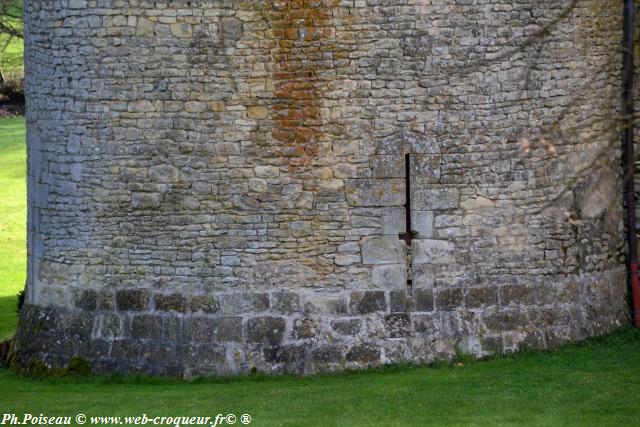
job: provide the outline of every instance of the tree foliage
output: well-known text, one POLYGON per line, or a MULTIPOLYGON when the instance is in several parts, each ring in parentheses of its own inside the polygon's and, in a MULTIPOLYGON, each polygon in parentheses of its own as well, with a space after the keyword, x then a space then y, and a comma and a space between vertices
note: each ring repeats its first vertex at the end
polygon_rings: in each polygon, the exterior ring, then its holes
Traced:
POLYGON ((11 77, 11 71, 15 66, 15 53, 9 52, 11 44, 15 45, 16 39, 22 39, 24 36, 22 20, 22 0, 0 0, 0 99, 5 100, 23 97, 22 78, 8 77, 6 73, 8 70, 11 77))
POLYGON ((0 34, 6 35, 7 40, 14 38, 23 38, 22 17, 22 4, 20 1, 12 0, 0 0, 0 34))

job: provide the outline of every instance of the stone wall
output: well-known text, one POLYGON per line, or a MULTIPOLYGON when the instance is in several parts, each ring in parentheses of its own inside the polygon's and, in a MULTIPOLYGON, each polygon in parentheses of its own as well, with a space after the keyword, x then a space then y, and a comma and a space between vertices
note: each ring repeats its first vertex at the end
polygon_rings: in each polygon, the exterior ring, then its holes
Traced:
POLYGON ((238 373, 252 370, 303 373, 396 362, 427 362, 464 352, 479 356, 530 348, 544 348, 602 333, 627 321, 618 136, 613 114, 619 106, 621 11, 617 0, 501 0, 303 0, 243 1, 215 0, 31 0, 25 1, 29 160, 29 250, 28 297, 13 350, 14 365, 27 365, 34 356, 51 366, 63 365, 75 354, 89 359, 95 370, 186 375, 238 373), (413 241, 410 248, 398 237, 406 231, 406 154, 410 160, 413 241))

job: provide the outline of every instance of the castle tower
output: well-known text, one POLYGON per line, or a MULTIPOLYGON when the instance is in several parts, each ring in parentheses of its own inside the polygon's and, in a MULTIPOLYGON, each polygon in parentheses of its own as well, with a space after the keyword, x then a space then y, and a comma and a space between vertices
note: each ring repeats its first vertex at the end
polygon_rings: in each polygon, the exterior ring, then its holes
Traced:
POLYGON ((603 333, 628 320, 616 111, 620 100, 621 9, 617 0, 515 0, 510 2, 445 0, 170 0, 29 0, 25 1, 28 145, 28 296, 12 351, 12 364, 24 367, 37 358, 49 366, 64 366, 74 355, 88 359, 94 370, 179 375, 227 374, 252 370, 304 373, 398 362, 427 362, 464 352, 479 356, 530 348, 545 348, 603 333))

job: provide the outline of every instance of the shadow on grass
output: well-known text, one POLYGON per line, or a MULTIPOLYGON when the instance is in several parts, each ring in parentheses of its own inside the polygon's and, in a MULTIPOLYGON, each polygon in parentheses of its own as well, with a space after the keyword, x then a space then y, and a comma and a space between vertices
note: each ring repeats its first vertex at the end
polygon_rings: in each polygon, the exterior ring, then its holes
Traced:
POLYGON ((5 296, 0 296, 0 340, 8 339, 14 334, 18 319, 17 304, 18 299, 17 295, 7 295, 5 296))

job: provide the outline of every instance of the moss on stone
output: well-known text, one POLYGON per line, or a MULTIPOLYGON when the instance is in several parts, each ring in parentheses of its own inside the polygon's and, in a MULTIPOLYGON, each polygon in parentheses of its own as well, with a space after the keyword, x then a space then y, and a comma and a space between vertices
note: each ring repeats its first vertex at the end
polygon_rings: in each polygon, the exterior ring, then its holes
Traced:
POLYGON ((88 376, 92 373, 90 364, 87 359, 77 356, 71 359, 68 364, 66 368, 64 368, 66 376, 88 376))

